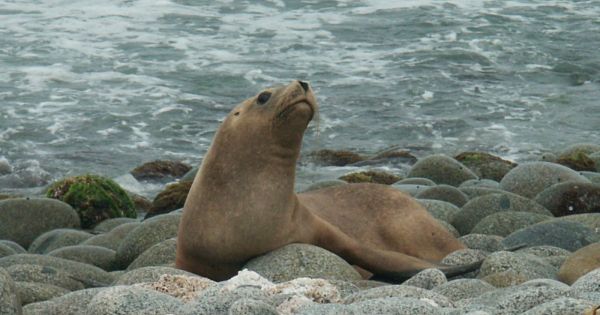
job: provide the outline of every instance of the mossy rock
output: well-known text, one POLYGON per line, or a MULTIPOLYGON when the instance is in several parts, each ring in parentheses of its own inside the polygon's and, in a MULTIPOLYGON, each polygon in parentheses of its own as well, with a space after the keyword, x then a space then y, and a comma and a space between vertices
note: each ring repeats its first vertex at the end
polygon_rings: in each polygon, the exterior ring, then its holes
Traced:
POLYGON ((372 183, 376 183, 390 185, 402 179, 401 177, 393 174, 380 171, 364 171, 362 172, 357 172, 344 175, 339 178, 340 179, 350 183, 361 183, 365 182, 372 183))
POLYGON ((556 163, 566 166, 574 170, 579 171, 596 171, 596 164, 594 160, 590 158, 587 152, 583 150, 573 150, 575 151, 570 151, 558 157, 556 163))
POLYGON ((77 212, 81 219, 82 228, 90 228, 102 221, 109 218, 124 217, 135 218, 137 215, 134 204, 126 192, 116 183, 110 179, 95 175, 89 174, 85 175, 66 178, 51 185, 47 192, 47 197, 60 200, 72 206, 77 212))
POLYGON ((492 179, 499 182, 504 176, 508 172, 517 165, 517 164, 487 153, 481 152, 463 152, 455 157, 455 159, 463 164, 473 171, 475 174, 481 178, 492 179))
POLYGON ((346 165, 351 164, 365 160, 366 158, 356 153, 350 151, 344 150, 334 150, 325 149, 313 152, 309 155, 311 159, 315 162, 319 164, 331 166, 342 166, 346 165))
POLYGON ((164 160, 157 160, 150 162, 146 163, 136 168, 130 172, 137 180, 159 180, 173 178, 179 178, 183 176, 193 168, 191 166, 181 162, 164 160))
POLYGON ((184 204, 190 189, 191 189, 192 182, 187 181, 183 182, 180 182, 167 185, 165 189, 158 194, 153 201, 152 206, 145 217, 146 219, 153 216, 166 213, 182 208, 184 204))
POLYGON ((406 163, 411 165, 414 164, 418 161, 418 158, 413 155, 408 151, 404 150, 392 150, 388 151, 385 151, 376 155, 368 160, 400 160, 405 162, 406 163))

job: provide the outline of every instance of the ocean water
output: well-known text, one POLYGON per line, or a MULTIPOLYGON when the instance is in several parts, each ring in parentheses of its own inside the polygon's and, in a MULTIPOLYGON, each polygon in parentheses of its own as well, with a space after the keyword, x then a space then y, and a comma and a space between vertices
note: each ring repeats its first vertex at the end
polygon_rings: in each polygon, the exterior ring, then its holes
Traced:
MULTIPOLYGON (((418 154, 441 153, 454 154, 467 150, 483 150, 511 159, 524 159, 577 142, 600 142, 600 0, 582 1, 487 1, 287 0, 255 1, 142 0, 70 1, 56 0, 0 1, 0 192, 30 192, 64 176, 90 172, 121 178, 137 165, 156 159, 174 159, 197 165, 206 151, 220 121, 234 105, 265 87, 298 79, 310 81, 321 106, 318 135, 314 126, 307 132, 303 152, 324 148, 357 150, 369 154, 392 147, 409 148, 418 154)), ((317 179, 332 178, 352 168, 321 168, 303 164, 299 177, 299 187, 317 179)), ((150 196, 158 187, 142 186, 137 191, 150 196)))

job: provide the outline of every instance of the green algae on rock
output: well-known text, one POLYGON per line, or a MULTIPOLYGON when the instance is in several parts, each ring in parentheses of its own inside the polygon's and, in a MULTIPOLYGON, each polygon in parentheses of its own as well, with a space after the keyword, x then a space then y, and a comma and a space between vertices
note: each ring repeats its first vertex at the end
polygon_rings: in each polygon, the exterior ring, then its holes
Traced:
POLYGON ((134 204, 131 199, 123 189, 116 183, 110 179, 97 175, 88 174, 79 176, 69 177, 54 183, 50 187, 47 192, 47 197, 57 199, 67 203, 75 209, 81 218, 81 224, 83 228, 90 228, 102 221, 109 218, 124 217, 136 218, 137 214, 134 204))
POLYGON ((189 192, 191 188, 192 182, 188 181, 179 182, 170 184, 154 198, 152 205, 145 217, 145 219, 158 215, 170 212, 178 209, 183 208, 186 199, 189 192))
POLYGON ((325 149, 316 151, 309 154, 310 158, 315 162, 319 164, 325 165, 336 166, 342 166, 362 161, 366 159, 366 158, 356 153, 350 151, 344 150, 334 150, 325 149))
POLYGON ((481 152, 463 152, 455 157, 455 159, 463 164, 473 171, 478 176, 481 178, 491 179, 499 181, 504 177, 504 175, 517 165, 517 164, 487 153, 481 152))
POLYGON ((339 178, 350 183, 362 183, 360 182, 376 183, 390 185, 402 179, 402 178, 398 176, 393 174, 380 171, 364 171, 360 172, 349 173, 339 178))

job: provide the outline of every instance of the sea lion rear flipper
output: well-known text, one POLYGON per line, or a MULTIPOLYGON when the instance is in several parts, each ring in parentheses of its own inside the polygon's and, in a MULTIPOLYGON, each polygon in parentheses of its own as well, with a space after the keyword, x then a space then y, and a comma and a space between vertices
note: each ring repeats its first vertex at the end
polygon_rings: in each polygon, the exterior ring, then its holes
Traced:
MULTIPOLYGON (((446 265, 442 265, 438 267, 432 267, 441 271, 442 271, 447 278, 458 276, 476 270, 480 267, 484 260, 481 260, 473 263, 453 266, 446 265)), ((400 283, 405 281, 425 269, 418 269, 409 271, 395 272, 377 273, 370 279, 373 280, 387 282, 400 283)))

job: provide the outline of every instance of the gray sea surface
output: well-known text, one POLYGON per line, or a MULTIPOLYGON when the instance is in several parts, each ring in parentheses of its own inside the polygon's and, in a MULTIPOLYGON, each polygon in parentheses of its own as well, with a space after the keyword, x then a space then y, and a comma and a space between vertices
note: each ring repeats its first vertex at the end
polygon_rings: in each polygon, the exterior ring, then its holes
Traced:
MULTIPOLYGON (((432 153, 454 154, 467 150, 484 150, 513 160, 524 159, 578 142, 600 142, 600 1, 550 1, 532 0, 498 1, 276 0, 267 1, 131 0, 35 0, 16 1, 0 0, 0 192, 27 192, 64 176, 91 172, 119 178, 138 165, 156 159, 175 159, 198 165, 222 119, 234 105, 267 87, 300 79, 311 82, 320 104, 318 131, 314 123, 305 138, 304 153, 323 148, 354 150, 369 154, 392 147, 409 148, 419 156, 432 153)), ((299 174, 299 188, 317 179, 333 178, 354 168, 333 168, 302 164, 299 174)), ((143 186, 137 190, 148 195, 159 187, 143 186)))

